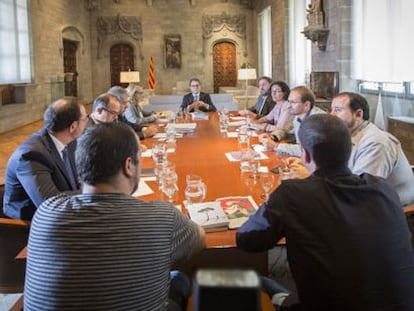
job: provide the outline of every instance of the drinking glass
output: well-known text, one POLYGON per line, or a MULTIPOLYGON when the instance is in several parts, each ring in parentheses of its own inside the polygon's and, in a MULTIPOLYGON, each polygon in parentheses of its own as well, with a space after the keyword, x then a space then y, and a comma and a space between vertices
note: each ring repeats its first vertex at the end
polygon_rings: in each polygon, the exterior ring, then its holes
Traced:
POLYGON ((270 191, 274 186, 275 181, 274 174, 270 172, 263 172, 265 173, 261 173, 260 180, 261 186, 264 191, 264 197, 266 201, 269 199, 269 195, 270 191))
POLYGON ((247 150, 250 148, 250 138, 247 127, 240 127, 239 129, 238 138, 238 142, 240 151, 247 150))
POLYGON ((162 191, 167 195, 168 199, 169 202, 173 203, 173 197, 175 193, 176 193, 178 189, 177 184, 177 176, 175 172, 173 173, 169 172, 171 173, 163 173, 162 182, 162 191))
POLYGON ((168 125, 166 129, 166 139, 167 149, 170 148, 175 149, 176 145, 176 130, 174 126, 168 125))
POLYGON ((202 180, 200 176, 192 174, 186 176, 186 180, 185 197, 187 201, 187 204, 199 203, 203 201, 205 198, 207 190, 205 183, 202 180))
POLYGON ((156 164, 161 164, 165 162, 167 158, 167 151, 166 144, 162 142, 163 143, 159 142, 154 144, 152 150, 152 157, 155 165, 156 164))
POLYGON ((228 117, 225 113, 219 115, 220 129, 221 132, 226 133, 228 128, 228 117))
POLYGON ((253 156, 249 160, 249 169, 251 173, 250 178, 257 179, 261 176, 258 174, 260 166, 260 161, 253 156))

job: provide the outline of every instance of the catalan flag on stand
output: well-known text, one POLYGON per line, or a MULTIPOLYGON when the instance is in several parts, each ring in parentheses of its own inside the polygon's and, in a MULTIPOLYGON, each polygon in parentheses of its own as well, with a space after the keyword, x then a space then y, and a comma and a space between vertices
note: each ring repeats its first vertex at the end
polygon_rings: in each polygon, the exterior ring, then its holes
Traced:
POLYGON ((156 85, 155 80, 155 73, 153 57, 151 55, 149 65, 149 72, 148 85, 148 89, 153 90, 154 90, 156 85))

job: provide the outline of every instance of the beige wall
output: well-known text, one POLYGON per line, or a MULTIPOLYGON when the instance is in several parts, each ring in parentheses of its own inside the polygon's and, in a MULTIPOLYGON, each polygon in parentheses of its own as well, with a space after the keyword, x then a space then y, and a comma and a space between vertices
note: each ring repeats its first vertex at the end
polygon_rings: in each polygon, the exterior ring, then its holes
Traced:
MULTIPOLYGON (((86 101, 90 101, 110 87, 109 50, 112 45, 119 42, 135 42, 126 36, 117 39, 109 37, 100 50, 98 59, 96 19, 100 16, 135 16, 141 19, 143 34, 141 49, 142 60, 136 50, 135 67, 141 74, 141 85, 146 87, 148 76, 148 65, 150 56, 154 57, 157 84, 156 94, 168 94, 177 81, 197 76, 202 80, 204 90, 212 93, 212 58, 211 51, 213 44, 219 40, 230 40, 236 44, 238 66, 247 61, 257 67, 257 14, 268 5, 272 7, 273 65, 273 79, 288 80, 288 53, 287 48, 288 6, 289 0, 255 0, 252 8, 246 7, 241 0, 152 0, 129 0, 115 1, 105 0, 95 1, 99 6, 89 11, 85 6, 86 0, 30 0, 33 55, 33 83, 26 86, 26 103, 4 106, 0 105, 0 132, 26 124, 41 118, 46 104, 53 98, 63 94, 63 69, 62 38, 79 41, 78 60, 79 83, 78 84, 79 96, 86 101), (224 29, 214 34, 210 40, 202 40, 202 16, 222 14, 223 12, 234 15, 242 14, 246 15, 246 40, 239 38, 232 32, 224 29), (165 69, 163 63, 164 54, 163 47, 164 35, 180 34, 182 42, 182 67, 178 69, 165 69), (247 55, 243 52, 247 47, 247 55)), ((324 0, 327 26, 330 30, 326 52, 319 51, 314 44, 312 48, 312 71, 340 71, 340 90, 355 90, 355 81, 350 78, 351 44, 350 26, 352 0, 324 0)), ((386 114, 392 114, 395 109, 394 98, 383 98, 384 107, 386 114)), ((402 112, 407 115, 414 115, 414 105, 412 100, 404 100, 402 112)), ((374 115, 376 107, 375 97, 370 96, 372 106, 374 115)))
POLYGON ((50 102, 52 97, 59 97, 64 95, 63 82, 63 74, 62 31, 66 28, 65 35, 69 38, 82 43, 78 56, 79 80, 79 96, 86 100, 91 100, 92 94, 90 55, 90 43, 89 14, 84 9, 84 0, 67 1, 63 0, 33 0, 29 1, 31 8, 32 51, 33 59, 33 83, 28 85, 24 88, 26 93, 26 103, 0 106, 0 133, 5 131, 38 120, 42 117, 45 106, 50 102))
POLYGON ((201 0, 193 1, 184 0, 168 1, 152 1, 152 6, 147 5, 147 1, 124 1, 117 3, 109 0, 106 5, 92 11, 91 20, 93 78, 93 89, 95 94, 106 90, 110 85, 109 50, 112 45, 119 42, 128 42, 133 44, 137 50, 135 61, 135 69, 140 71, 141 84, 145 89, 147 85, 149 58, 153 57, 155 66, 156 84, 156 94, 171 94, 171 89, 177 80, 188 80, 192 77, 198 77, 202 82, 204 91, 212 92, 213 88, 212 56, 211 52, 213 44, 219 40, 230 40, 236 44, 238 66, 246 61, 254 63, 257 57, 257 46, 251 43, 254 42, 256 28, 253 22, 254 11, 236 1, 201 0), (120 40, 108 35, 99 52, 101 58, 98 58, 96 21, 98 17, 117 16, 138 16, 141 20, 143 35, 142 46, 142 59, 140 59, 137 42, 126 35, 120 40), (202 15, 216 15, 224 13, 235 15, 242 14, 246 16, 246 40, 236 37, 232 31, 224 29, 219 33, 214 34, 210 40, 203 40, 202 31, 202 15), (180 69, 170 69, 164 68, 164 35, 177 34, 181 35, 181 55, 182 65, 180 69), (247 55, 244 55, 244 46, 247 41, 247 55))

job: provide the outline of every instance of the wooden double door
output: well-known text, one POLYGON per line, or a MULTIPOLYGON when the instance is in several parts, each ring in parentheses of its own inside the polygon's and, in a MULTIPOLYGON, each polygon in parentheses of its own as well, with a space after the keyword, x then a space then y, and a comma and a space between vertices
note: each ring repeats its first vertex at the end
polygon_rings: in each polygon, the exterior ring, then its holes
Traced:
POLYGON ((219 42, 213 46, 213 74, 214 92, 217 93, 219 92, 219 87, 224 86, 237 86, 237 75, 236 52, 236 47, 234 43, 228 42, 219 42))

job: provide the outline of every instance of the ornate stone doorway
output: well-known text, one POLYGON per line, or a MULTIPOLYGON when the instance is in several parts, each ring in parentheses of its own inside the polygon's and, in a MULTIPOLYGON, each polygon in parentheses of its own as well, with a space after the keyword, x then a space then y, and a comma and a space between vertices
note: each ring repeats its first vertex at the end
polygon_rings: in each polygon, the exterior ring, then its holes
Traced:
POLYGON ((78 42, 74 41, 63 39, 63 56, 64 64, 65 86, 65 96, 71 96, 78 97, 77 82, 78 73, 77 70, 77 60, 76 53, 77 55, 78 42))
POLYGON ((219 86, 237 86, 237 77, 236 54, 236 47, 234 43, 228 42, 219 42, 213 46, 213 73, 214 93, 219 93, 219 86))
POLYGON ((110 50, 110 68, 111 82, 111 86, 118 85, 125 87, 128 85, 126 84, 120 84, 120 72, 123 71, 134 70, 134 51, 132 46, 128 44, 115 44, 110 50))

